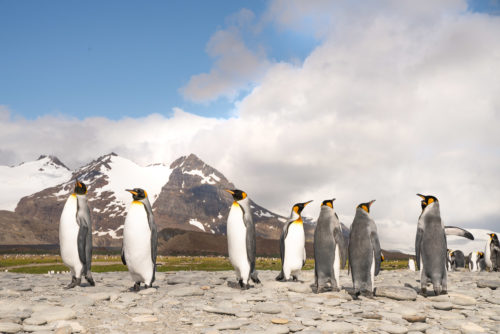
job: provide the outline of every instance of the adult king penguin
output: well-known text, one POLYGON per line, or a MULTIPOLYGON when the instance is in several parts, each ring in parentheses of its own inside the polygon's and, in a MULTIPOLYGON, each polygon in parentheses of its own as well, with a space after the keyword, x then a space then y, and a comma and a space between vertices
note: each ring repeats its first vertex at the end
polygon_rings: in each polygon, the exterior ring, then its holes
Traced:
POLYGON ((369 214, 371 206, 375 200, 373 200, 367 203, 363 203, 358 205, 354 219, 351 228, 349 244, 349 265, 352 278, 355 296, 364 295, 369 297, 373 296, 374 284, 374 277, 380 272, 381 256, 381 250, 377 230, 375 223, 369 214))
POLYGON ((280 239, 280 254, 282 266, 281 272, 276 278, 277 281, 297 281, 299 273, 306 261, 305 239, 305 235, 301 213, 303 210, 312 200, 304 203, 298 203, 293 206, 290 218, 284 225, 280 239))
POLYGON ((229 259, 235 270, 238 282, 242 289, 247 289, 250 287, 249 282, 250 278, 254 283, 260 283, 257 272, 255 269, 256 247, 256 241, 255 226, 252 219, 249 200, 247 194, 239 189, 232 190, 226 189, 233 197, 234 201, 231 207, 227 221, 227 235, 229 259))
POLYGON ((70 269, 72 276, 72 281, 66 288, 73 288, 81 283, 81 276, 83 275, 90 285, 94 287, 95 283, 91 274, 92 244, 92 224, 90 216, 90 210, 88 206, 86 197, 87 189, 86 185, 78 180, 76 180, 74 191, 69 197, 66 202, 61 215, 59 229, 59 235, 61 256, 63 261, 70 269))
POLYGON ((315 278, 316 293, 331 290, 340 291, 340 286, 339 277, 340 273, 340 269, 344 267, 346 260, 342 250, 344 246, 344 240, 339 219, 333 207, 333 203, 334 199, 322 201, 320 213, 315 230, 314 237, 315 278))
POLYGON ((443 294, 447 294, 447 243, 444 225, 441 220, 440 214, 439 203, 436 197, 417 194, 422 199, 421 203, 422 211, 418 221, 417 231, 415 244, 416 258, 417 265, 421 272, 421 292, 425 297, 427 284, 429 280, 432 282, 435 295, 443 294))
POLYGON ((500 243, 497 234, 493 233, 488 233, 489 238, 486 244, 484 255, 486 264, 490 269, 492 271, 498 271, 500 268, 500 243))
POLYGON ((133 289, 138 292, 141 283, 145 283, 146 288, 151 287, 155 279, 157 248, 157 228, 155 223, 151 206, 146 193, 143 189, 137 188, 130 190, 125 190, 132 194, 133 200, 130 206, 125 220, 123 232, 123 244, 121 256, 123 264, 127 265, 130 274, 135 283, 133 289))

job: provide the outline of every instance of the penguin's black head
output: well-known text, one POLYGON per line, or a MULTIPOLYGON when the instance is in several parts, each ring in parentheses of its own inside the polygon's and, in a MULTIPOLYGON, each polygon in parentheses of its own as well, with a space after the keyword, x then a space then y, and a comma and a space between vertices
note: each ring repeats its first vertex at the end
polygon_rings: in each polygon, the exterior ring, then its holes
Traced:
POLYGON ((426 195, 418 194, 416 195, 422 198, 421 205, 423 210, 429 205, 434 202, 438 202, 437 198, 431 195, 426 195))
POLYGON ((366 203, 363 203, 359 204, 357 208, 361 208, 362 209, 368 213, 370 212, 370 208, 374 201, 375 203, 375 200, 374 200, 371 201, 366 203))
POLYGON ((328 200, 324 200, 321 205, 322 206, 330 206, 328 207, 333 208, 333 201, 335 201, 335 197, 334 199, 328 200))
POLYGON ((239 201, 246 198, 247 196, 247 194, 243 191, 236 189, 233 190, 227 189, 224 190, 226 191, 232 195, 234 200, 237 201, 239 201))
POLYGON ((479 259, 484 258, 484 253, 482 252, 478 252, 479 258, 481 258, 479 259))
POLYGON ((496 243, 500 242, 499 241, 497 234, 493 233, 489 233, 488 235, 490 236, 490 240, 496 243))
POLYGON ((75 185, 74 192, 79 195, 83 195, 87 193, 87 188, 85 184, 77 179, 75 183, 75 185))
POLYGON ((147 192, 144 190, 140 188, 136 188, 132 189, 126 189, 126 191, 130 192, 132 195, 134 200, 138 200, 139 201, 147 197, 147 192))
POLYGON ((312 202, 312 200, 310 200, 310 201, 302 203, 298 203, 293 206, 292 210, 296 213, 300 215, 302 211, 308 204, 312 202))

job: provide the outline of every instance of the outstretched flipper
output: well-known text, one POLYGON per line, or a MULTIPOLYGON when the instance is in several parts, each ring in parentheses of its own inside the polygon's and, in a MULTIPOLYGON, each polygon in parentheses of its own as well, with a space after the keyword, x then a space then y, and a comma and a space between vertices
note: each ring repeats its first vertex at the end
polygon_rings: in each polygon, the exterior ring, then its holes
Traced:
POLYGON ((445 234, 448 235, 454 235, 464 237, 471 240, 474 240, 474 236, 471 233, 464 229, 458 227, 452 226, 445 226, 445 234))

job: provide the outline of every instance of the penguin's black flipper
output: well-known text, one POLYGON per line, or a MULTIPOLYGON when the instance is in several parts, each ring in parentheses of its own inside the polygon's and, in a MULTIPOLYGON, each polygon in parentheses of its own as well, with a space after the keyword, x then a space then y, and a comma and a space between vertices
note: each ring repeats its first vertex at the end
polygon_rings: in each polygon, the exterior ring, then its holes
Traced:
POLYGON ((421 256, 420 251, 421 251, 420 248, 422 240, 424 230, 421 228, 417 228, 416 240, 415 243, 416 261, 416 266, 418 270, 421 270, 420 265, 421 260, 420 257, 421 256))
POLYGON ((86 259, 86 244, 87 238, 88 228, 85 224, 80 224, 79 229, 77 240, 79 258, 85 268, 87 262, 86 259))
POLYGON ((452 226, 446 226, 444 227, 445 231, 445 234, 448 235, 454 235, 464 237, 471 240, 474 240, 474 236, 471 233, 464 229, 458 227, 452 226))
POLYGON ((121 254, 121 259, 123 264, 126 265, 127 265, 126 263, 125 256, 123 248, 122 247, 121 254))
POLYGON ((370 236, 372 245, 375 263, 375 275, 378 275, 380 270, 381 262, 381 249, 379 240, 378 235, 376 231, 372 231, 370 236))

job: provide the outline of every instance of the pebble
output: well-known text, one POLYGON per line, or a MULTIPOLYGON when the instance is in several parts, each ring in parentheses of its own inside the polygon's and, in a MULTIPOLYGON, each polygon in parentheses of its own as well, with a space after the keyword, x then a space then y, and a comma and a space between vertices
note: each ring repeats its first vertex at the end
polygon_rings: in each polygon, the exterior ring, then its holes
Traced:
POLYGON ((285 324, 289 323, 289 320, 288 319, 280 318, 275 318, 271 319, 271 321, 273 324, 285 324))
POLYGON ((204 295, 204 290, 203 290, 198 287, 187 287, 185 288, 173 289, 167 292, 168 295, 174 297, 179 297, 196 296, 200 296, 204 295))
POLYGON ((381 297, 385 297, 397 300, 415 300, 417 296, 416 291, 410 288, 397 286, 383 286, 375 288, 375 295, 381 297))
POLYGON ((282 312, 282 306, 272 303, 259 303, 254 307, 253 311, 255 312, 271 314, 277 314, 282 312))
POLYGON ((432 305, 435 309, 449 311, 447 310, 451 310, 453 308, 453 304, 448 302, 436 302, 432 304, 432 305))
POLYGON ((23 328, 22 326, 16 323, 6 322, 0 322, 0 332, 3 333, 16 333, 22 330, 23 328))
POLYGON ((313 310, 309 310, 305 309, 307 310, 299 310, 295 313, 295 317, 314 320, 321 319, 321 314, 318 312, 313 310))
POLYGON ((51 306, 53 307, 48 307, 40 311, 35 312, 32 314, 32 318, 38 319, 41 321, 49 322, 59 320, 65 320, 72 319, 76 318, 76 312, 70 308, 59 307, 57 306, 51 306))
POLYGON ((388 333, 395 334, 404 334, 408 332, 408 330, 406 327, 398 325, 383 325, 379 327, 379 330, 384 331, 388 333))
POLYGON ((337 333, 353 333, 356 328, 355 326, 349 323, 341 321, 337 321, 339 322, 325 322, 319 325, 317 328, 320 332, 337 333))
POLYGON ((496 289, 500 287, 500 280, 484 280, 482 279, 477 281, 477 287, 482 288, 487 288, 496 289))

